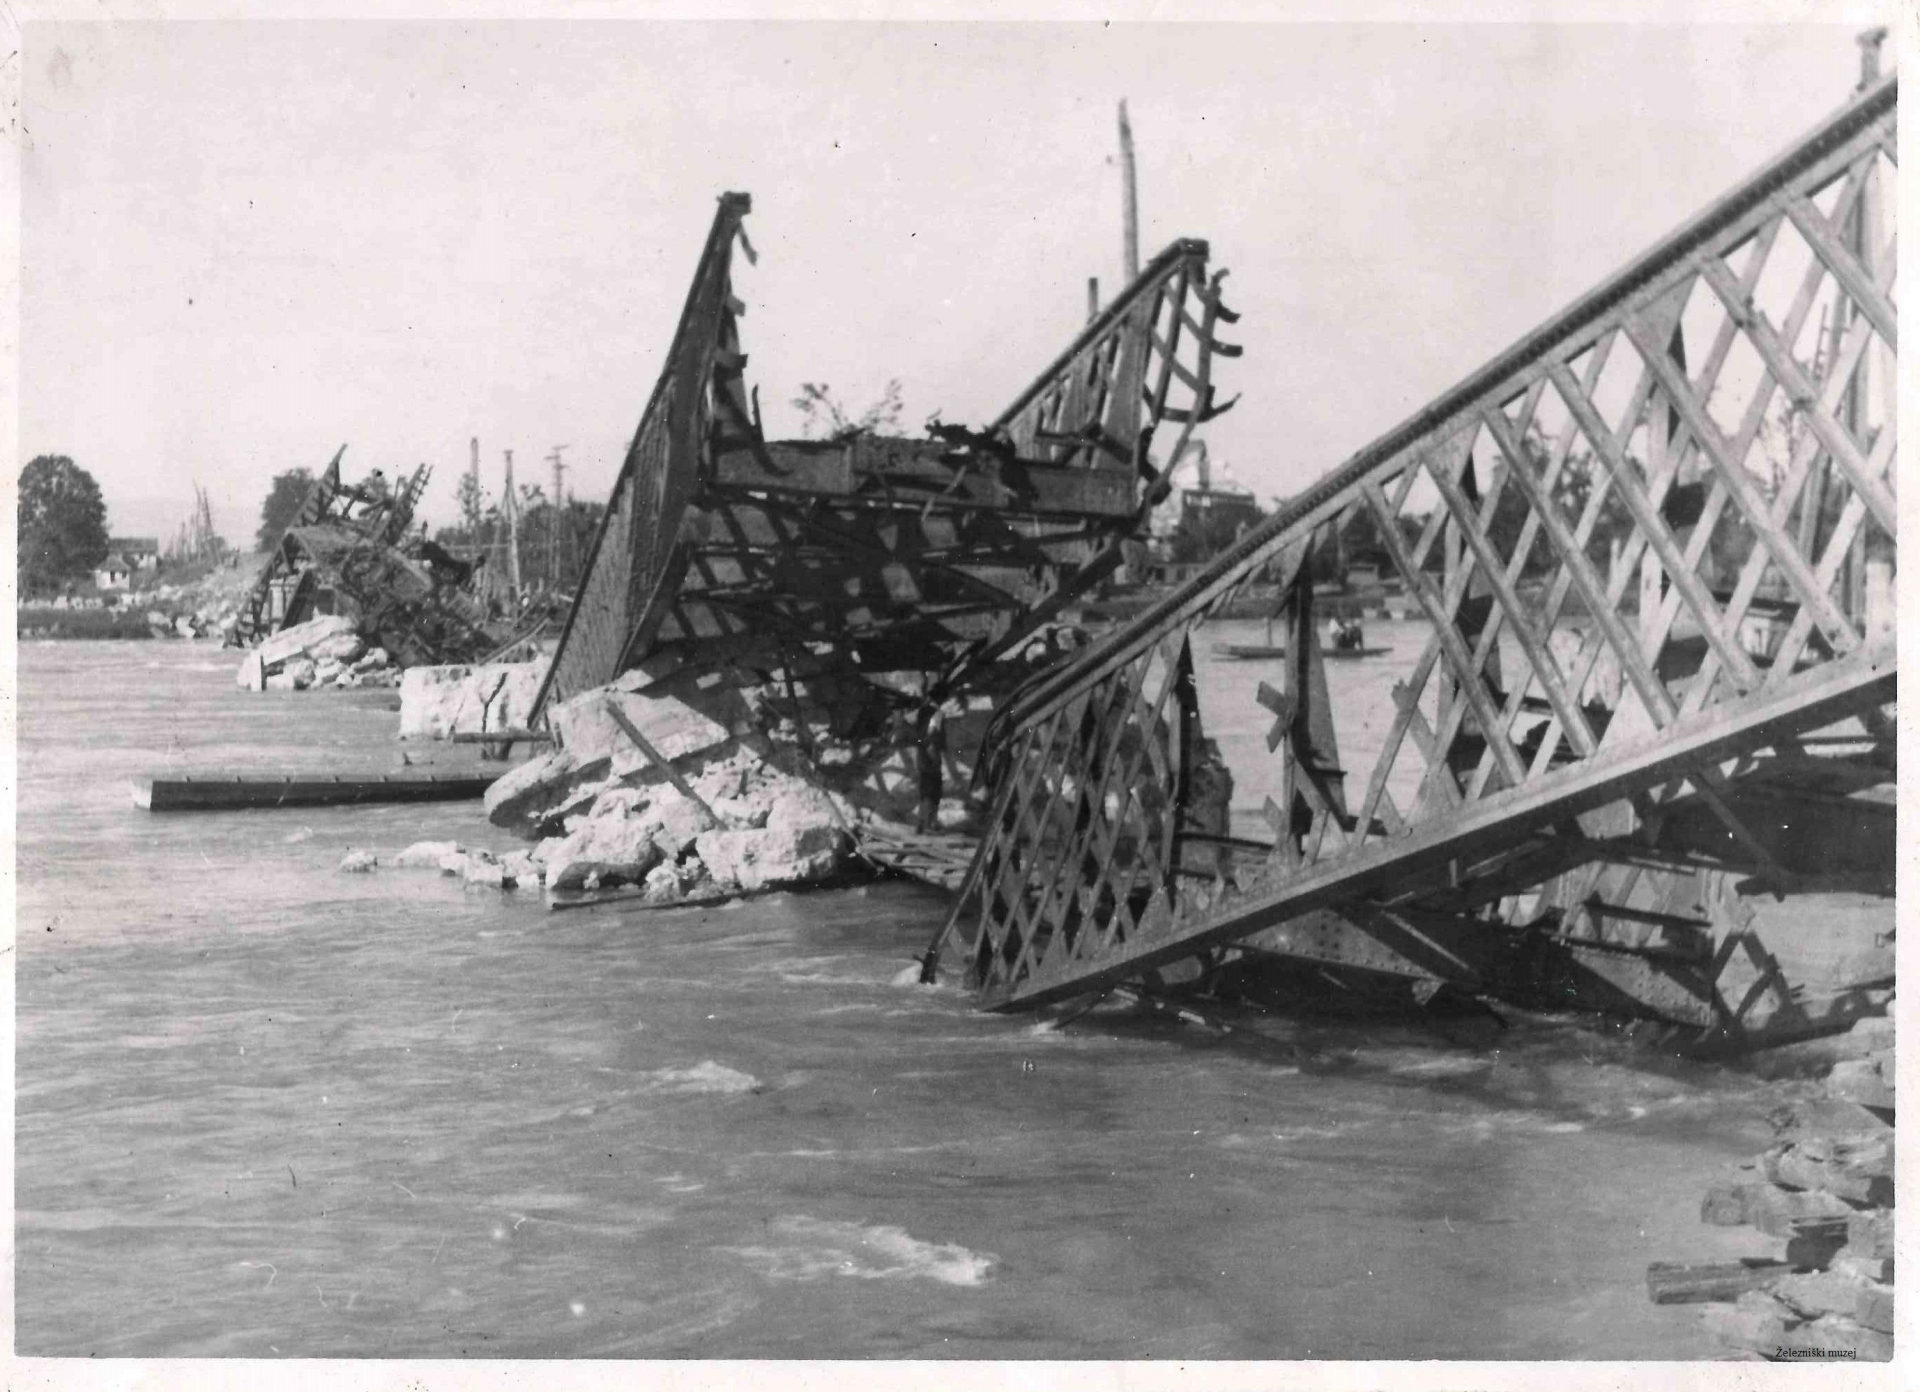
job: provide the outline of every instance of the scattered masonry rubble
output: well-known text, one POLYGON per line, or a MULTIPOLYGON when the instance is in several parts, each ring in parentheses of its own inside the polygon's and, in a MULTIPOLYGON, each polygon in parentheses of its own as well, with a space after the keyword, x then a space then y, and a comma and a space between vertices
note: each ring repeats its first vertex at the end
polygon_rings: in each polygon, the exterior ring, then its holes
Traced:
POLYGON ((384 648, 369 646, 357 632, 355 621, 345 616, 324 615, 268 636, 244 655, 236 674, 236 685, 250 691, 285 691, 323 688, 391 687, 400 684, 401 674, 384 648))
POLYGON ((1702 1203, 1702 1222, 1720 1227, 1750 1226, 1786 1244, 1781 1258, 1706 1265, 1655 1264, 1648 1269, 1648 1291, 1655 1304, 1704 1303, 1718 1339, 1737 1355, 1771 1361, 1890 1360, 1893 1352, 1895 1111, 1893 1020, 1879 1015, 1859 1020, 1846 1037, 1822 1092, 1777 1108, 1768 1118, 1778 1137, 1772 1146, 1742 1166, 1736 1179, 1712 1187, 1702 1203))

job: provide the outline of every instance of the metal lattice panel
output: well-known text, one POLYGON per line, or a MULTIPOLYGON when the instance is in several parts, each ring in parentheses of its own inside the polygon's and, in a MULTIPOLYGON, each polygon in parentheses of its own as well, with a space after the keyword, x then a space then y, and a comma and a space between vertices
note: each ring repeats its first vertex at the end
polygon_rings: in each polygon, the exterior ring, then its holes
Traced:
POLYGON ((905 671, 926 674, 941 697, 962 689, 1112 567, 1168 487, 1150 453, 1156 429, 1169 419, 1191 429, 1231 405, 1214 401, 1212 357, 1239 351, 1212 338, 1216 323, 1229 320, 1202 241, 1179 241, 1162 253, 985 432, 940 426, 924 441, 854 434, 828 441, 766 441, 746 387, 728 266, 747 199, 728 194, 708 240, 673 350, 623 468, 540 703, 564 699, 646 661, 683 682, 699 672, 841 669, 856 676, 905 671))
POLYGON ((1328 910, 1418 939, 1420 914, 1499 929, 1591 900, 1660 923, 1673 905, 1632 906, 1607 867, 1659 849, 1661 824, 1697 810, 1725 830, 1715 855, 1668 863, 1727 864, 1784 884, 1793 878, 1737 809, 1744 784, 1796 750, 1799 736, 1894 698, 1894 635, 1866 598, 1871 568, 1891 566, 1896 526, 1892 200, 1897 86, 1883 80, 1754 178, 1294 502, 1187 586, 1080 659, 1034 680, 1001 709, 989 739, 994 815, 951 922, 988 1006, 1032 1006, 1101 987, 1328 910), (1268 804, 1270 839, 1256 844, 1201 823, 1188 786, 1200 717, 1181 689, 1193 630, 1256 577, 1278 581, 1291 627, 1285 688, 1264 688, 1282 795, 1268 804), (1344 768, 1318 659, 1308 558, 1336 532, 1365 532, 1386 555, 1432 636, 1394 698, 1395 716, 1372 768, 1344 768))
POLYGON ((734 321, 741 308, 731 292, 730 269, 734 243, 744 241, 742 220, 751 207, 746 194, 722 195, 662 373, 642 415, 593 542, 582 581, 534 707, 536 714, 548 704, 609 681, 624 668, 629 653, 646 641, 664 613, 660 600, 686 559, 677 546, 679 525, 697 484, 715 374, 738 349, 734 321))

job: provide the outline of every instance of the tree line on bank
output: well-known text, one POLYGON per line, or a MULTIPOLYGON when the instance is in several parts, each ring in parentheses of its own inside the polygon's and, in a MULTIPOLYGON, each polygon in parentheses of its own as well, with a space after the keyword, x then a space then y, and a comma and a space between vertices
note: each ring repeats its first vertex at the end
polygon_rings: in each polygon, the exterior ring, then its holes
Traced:
POLYGON ((107 558, 110 546, 105 503, 94 477, 65 455, 40 455, 30 461, 19 476, 18 493, 16 580, 20 597, 53 593, 86 578, 107 558))

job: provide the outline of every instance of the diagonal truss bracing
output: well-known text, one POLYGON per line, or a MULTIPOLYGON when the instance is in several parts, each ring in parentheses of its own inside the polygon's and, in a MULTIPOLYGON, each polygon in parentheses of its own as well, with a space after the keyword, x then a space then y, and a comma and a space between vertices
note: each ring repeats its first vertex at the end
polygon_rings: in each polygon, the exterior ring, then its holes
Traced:
POLYGON ((703 250, 669 358, 629 449, 537 708, 569 698, 642 664, 679 682, 697 673, 842 670, 859 677, 895 672, 921 673, 932 703, 964 690, 1112 567, 1168 487, 1151 452, 1157 427, 1170 420, 1186 433, 1231 405, 1215 400, 1212 359, 1239 351, 1214 339, 1215 325, 1231 321, 1202 241, 1172 244, 984 431, 936 425, 923 440, 854 433, 827 441, 766 441, 746 380, 730 268, 749 200, 726 194, 703 250))
MULTIPOLYGON (((1093 649, 1030 680, 998 710, 982 762, 993 782, 992 819, 941 941, 958 940, 985 1005, 1005 1009, 1065 999, 1331 911, 1365 931, 1421 921, 1559 933, 1612 867, 1631 860, 1730 866, 1782 886, 1792 880, 1777 835, 1745 814, 1749 791, 1809 733, 1894 699, 1894 637, 1881 605, 1896 537, 1894 232, 1896 78, 1879 82, 1740 187, 1288 505, 1194 580, 1093 649), (1204 816, 1191 772, 1203 730, 1191 683, 1192 631, 1255 579, 1278 582, 1291 646, 1284 689, 1264 688, 1275 768, 1264 837, 1234 836, 1204 816), (1334 536, 1378 550, 1430 632, 1369 767, 1344 765, 1313 626, 1312 556, 1334 536), (1710 854, 1674 852, 1670 828, 1702 818, 1721 829, 1710 854)), ((1595 911, 1662 923, 1677 914, 1596 903, 1595 911)))

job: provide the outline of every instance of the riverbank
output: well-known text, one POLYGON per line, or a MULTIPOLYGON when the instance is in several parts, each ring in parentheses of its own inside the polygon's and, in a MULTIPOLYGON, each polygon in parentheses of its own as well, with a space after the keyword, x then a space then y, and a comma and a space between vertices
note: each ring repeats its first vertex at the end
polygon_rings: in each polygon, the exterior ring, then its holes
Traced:
POLYGON ((16 632, 21 639, 98 640, 127 640, 149 638, 218 638, 233 619, 254 581, 261 557, 243 555, 222 563, 203 563, 169 572, 169 579, 133 590, 84 593, 55 599, 22 599, 16 606, 16 632))

